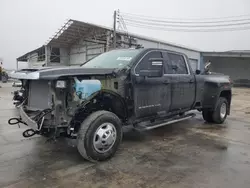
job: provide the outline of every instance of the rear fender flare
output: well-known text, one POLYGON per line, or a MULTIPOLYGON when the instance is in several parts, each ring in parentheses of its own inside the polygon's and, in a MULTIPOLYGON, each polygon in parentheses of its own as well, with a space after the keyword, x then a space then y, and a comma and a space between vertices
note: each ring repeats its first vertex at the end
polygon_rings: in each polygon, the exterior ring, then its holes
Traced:
POLYGON ((216 97, 216 101, 212 109, 215 110, 218 104, 219 100, 219 99, 221 96, 223 92, 230 92, 230 100, 228 100, 228 115, 230 115, 231 100, 232 96, 232 91, 230 90, 221 89, 218 93, 218 95, 216 97))

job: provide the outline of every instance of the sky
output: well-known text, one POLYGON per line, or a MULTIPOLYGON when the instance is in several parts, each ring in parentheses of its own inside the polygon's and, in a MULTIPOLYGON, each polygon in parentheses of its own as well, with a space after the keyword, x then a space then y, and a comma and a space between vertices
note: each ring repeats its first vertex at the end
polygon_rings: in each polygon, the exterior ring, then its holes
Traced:
MULTIPOLYGON (((42 45, 52 37, 59 28, 65 23, 67 19, 74 19, 82 21, 91 22, 100 25, 112 27, 113 21, 113 12, 118 9, 122 12, 155 17, 172 18, 198 19, 207 18, 235 16, 241 15, 250 14, 250 0, 155 0, 151 1, 141 0, 59 0, 0 0, 0 58, 3 62, 5 69, 15 68, 16 64, 16 58, 42 45)), ((238 31, 195 33, 186 32, 160 31, 138 28, 128 27, 128 31, 134 33, 161 40, 195 48, 204 51, 248 50, 250 50, 250 30, 238 31)))

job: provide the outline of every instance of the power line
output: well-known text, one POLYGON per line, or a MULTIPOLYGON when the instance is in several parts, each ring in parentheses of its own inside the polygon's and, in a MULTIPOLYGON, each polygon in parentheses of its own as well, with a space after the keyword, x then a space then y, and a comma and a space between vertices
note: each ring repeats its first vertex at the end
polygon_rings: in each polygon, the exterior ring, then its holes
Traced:
POLYGON ((249 30, 250 28, 250 17, 248 18, 244 18, 242 17, 250 16, 250 14, 248 15, 244 15, 225 17, 218 18, 196 19, 197 20, 209 20, 213 19, 216 21, 189 21, 193 19, 183 19, 180 21, 172 21, 174 20, 178 20, 178 18, 171 18, 172 20, 164 18, 166 20, 152 19, 148 19, 151 18, 157 18, 155 17, 140 15, 120 12, 119 10, 118 19, 120 21, 121 21, 123 26, 127 25, 132 27, 136 27, 157 30, 169 31, 186 32, 215 32, 230 31, 234 31, 249 30), (224 19, 228 19, 230 18, 232 20, 221 20, 224 19), (232 19, 234 18, 241 18, 243 19, 232 19))
POLYGON ((221 24, 217 24, 211 25, 213 24, 207 25, 198 25, 192 24, 194 25, 188 24, 190 25, 185 25, 177 23, 173 24, 164 23, 163 25, 163 23, 159 23, 143 21, 130 19, 123 19, 125 22, 130 23, 142 24, 143 25, 150 26, 154 25, 155 26, 161 26, 166 27, 164 26, 171 27, 188 28, 199 28, 204 27, 208 28, 213 27, 223 27, 236 26, 240 26, 249 25, 250 23, 250 19, 248 22, 234 23, 221 24))
POLYGON ((138 18, 137 17, 122 15, 121 13, 122 18, 130 20, 135 20, 136 18, 136 20, 152 22, 166 23, 170 23, 187 24, 207 24, 222 23, 239 22, 250 21, 250 16, 249 18, 239 19, 225 20, 209 21, 183 21, 179 20, 181 21, 165 20, 154 19, 138 18))
POLYGON ((133 14, 132 13, 120 12, 122 14, 120 15, 141 18, 155 19, 157 20, 161 19, 166 20, 180 20, 178 21, 182 20, 182 21, 184 20, 189 21, 206 20, 215 20, 232 19, 237 18, 250 17, 250 14, 240 15, 235 16, 219 17, 203 18, 188 18, 190 19, 184 18, 174 18, 155 17, 143 15, 133 14))
POLYGON ((117 15, 117 20, 119 24, 120 25, 121 25, 124 31, 125 29, 126 33, 128 31, 126 25, 122 16, 120 16, 120 11, 118 8, 117 15))
POLYGON ((193 29, 173 28, 162 27, 148 26, 139 24, 127 23, 127 25, 133 27, 138 28, 142 28, 154 30, 163 31, 167 31, 184 32, 216 32, 233 31, 237 31, 250 30, 250 26, 248 27, 229 28, 221 28, 215 29, 217 28, 203 29, 193 29))

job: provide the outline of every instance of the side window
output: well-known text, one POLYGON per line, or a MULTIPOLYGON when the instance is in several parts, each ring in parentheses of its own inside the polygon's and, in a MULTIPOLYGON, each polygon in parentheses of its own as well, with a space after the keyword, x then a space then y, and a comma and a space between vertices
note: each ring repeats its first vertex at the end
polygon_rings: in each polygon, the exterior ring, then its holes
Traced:
POLYGON ((135 73, 138 74, 140 70, 147 70, 151 68, 147 66, 149 66, 149 62, 148 64, 150 58, 162 58, 162 53, 159 51, 151 51, 153 52, 149 52, 141 61, 137 66, 135 70, 135 73))
POLYGON ((50 62, 56 63, 60 63, 60 48, 56 48, 52 47, 51 50, 50 62))
POLYGON ((168 56, 170 61, 172 65, 172 67, 174 74, 188 74, 188 72, 187 68, 186 63, 183 56, 178 54, 170 53, 168 53, 168 56))

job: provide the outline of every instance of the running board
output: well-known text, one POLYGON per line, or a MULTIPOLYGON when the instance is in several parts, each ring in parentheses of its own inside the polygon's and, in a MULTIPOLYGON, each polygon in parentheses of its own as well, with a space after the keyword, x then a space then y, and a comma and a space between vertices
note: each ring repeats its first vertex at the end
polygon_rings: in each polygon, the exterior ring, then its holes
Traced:
POLYGON ((175 123, 189 119, 196 116, 196 114, 192 113, 193 114, 188 114, 181 117, 180 117, 173 119, 172 118, 168 121, 169 120, 165 120, 165 122, 155 124, 148 126, 142 126, 140 125, 136 127, 135 128, 139 130, 150 130, 161 127, 167 125, 175 123))

